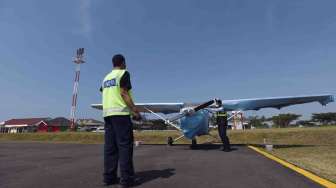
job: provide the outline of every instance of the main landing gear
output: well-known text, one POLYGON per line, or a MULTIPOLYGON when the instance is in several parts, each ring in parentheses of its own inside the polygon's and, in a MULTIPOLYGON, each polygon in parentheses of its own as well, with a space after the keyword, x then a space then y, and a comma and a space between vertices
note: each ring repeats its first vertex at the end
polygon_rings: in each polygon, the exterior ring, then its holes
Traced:
POLYGON ((192 144, 190 145, 190 149, 195 149, 197 146, 197 141, 195 137, 193 140, 192 138, 192 144))
MULTIPOLYGON (((167 144, 168 146, 172 146, 174 142, 182 138, 183 136, 183 135, 174 140, 172 137, 167 137, 167 144)), ((192 138, 192 142, 190 147, 193 148, 197 146, 197 141, 195 137, 193 140, 192 138)))
POLYGON ((192 146, 196 146, 197 145, 197 141, 195 137, 193 140, 192 138, 192 146))
POLYGON ((172 146, 174 141, 172 137, 168 137, 167 140, 167 145, 172 146))

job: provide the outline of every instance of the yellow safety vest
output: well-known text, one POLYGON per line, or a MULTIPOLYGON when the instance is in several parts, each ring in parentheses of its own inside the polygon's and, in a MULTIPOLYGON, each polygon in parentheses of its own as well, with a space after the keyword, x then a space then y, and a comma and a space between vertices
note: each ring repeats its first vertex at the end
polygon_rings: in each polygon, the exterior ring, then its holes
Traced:
MULTIPOLYGON (((130 115, 130 110, 121 96, 120 83, 120 81, 126 70, 114 69, 107 75, 105 77, 102 84, 103 91, 102 92, 103 115, 103 117, 119 115, 130 115)), ((132 99, 132 93, 130 89, 129 91, 128 91, 132 99)))
POLYGON ((226 117, 227 116, 227 112, 220 112, 222 111, 216 113, 217 118, 218 117, 226 117))

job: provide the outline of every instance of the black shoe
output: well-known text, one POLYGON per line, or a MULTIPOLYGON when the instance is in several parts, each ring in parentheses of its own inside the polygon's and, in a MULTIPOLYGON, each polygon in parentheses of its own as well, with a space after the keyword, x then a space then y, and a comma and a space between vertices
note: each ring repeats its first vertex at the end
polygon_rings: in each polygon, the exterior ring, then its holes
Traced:
POLYGON ((123 188, 127 188, 136 186, 140 185, 140 178, 136 178, 132 181, 124 183, 120 183, 120 186, 118 187, 123 188))
POLYGON ((230 149, 232 148, 223 148, 222 151, 227 152, 233 151, 230 149))
POLYGON ((116 185, 119 184, 119 178, 117 179, 112 181, 104 182, 104 186, 116 185))
POLYGON ((107 186, 117 185, 119 183, 110 182, 106 183, 108 182, 104 182, 103 186, 109 187, 107 186))
POLYGON ((222 148, 221 146, 221 150, 225 152, 230 152, 232 150, 230 149, 232 148, 223 146, 222 148))

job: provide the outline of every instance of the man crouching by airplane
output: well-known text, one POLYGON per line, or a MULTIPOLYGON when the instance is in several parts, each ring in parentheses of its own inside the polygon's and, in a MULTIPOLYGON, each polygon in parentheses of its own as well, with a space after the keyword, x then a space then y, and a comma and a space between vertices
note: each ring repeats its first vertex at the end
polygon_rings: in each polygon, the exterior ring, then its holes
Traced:
POLYGON ((231 151, 229 139, 227 135, 227 131, 228 121, 227 112, 223 111, 219 111, 215 113, 216 121, 218 128, 218 133, 220 137, 223 144, 222 149, 223 151, 227 152, 231 151))

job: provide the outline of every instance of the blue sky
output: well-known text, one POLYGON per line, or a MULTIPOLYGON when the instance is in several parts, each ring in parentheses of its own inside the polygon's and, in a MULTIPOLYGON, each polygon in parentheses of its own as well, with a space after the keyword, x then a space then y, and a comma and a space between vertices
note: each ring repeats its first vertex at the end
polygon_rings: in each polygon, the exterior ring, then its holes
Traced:
MULTIPOLYGON (((111 56, 116 53, 123 53, 126 57, 128 68, 131 73, 136 102, 180 102, 203 101, 216 97, 228 99, 329 93, 335 94, 336 46, 336 13, 334 9, 336 1, 292 0, 258 0, 254 1, 244 0, 226 0, 208 1, 194 0, 160 1, 155 0, 137 1, 114 0, 96 1, 85 0, 57 1, 32 0, 28 1, 0 0, 0 84, 1 88, 0 107, 0 120, 22 117, 61 116, 69 117, 75 65, 71 61, 77 47, 86 48, 86 63, 82 67, 79 89, 79 99, 77 116, 81 118, 100 118, 100 112, 90 108, 90 104, 100 102, 99 86, 104 75, 111 70, 111 56)), ((276 110, 263 110, 251 113, 253 115, 268 115, 290 112, 303 114, 307 117, 314 112, 336 111, 335 103, 323 108, 317 104, 307 104, 276 110)))

